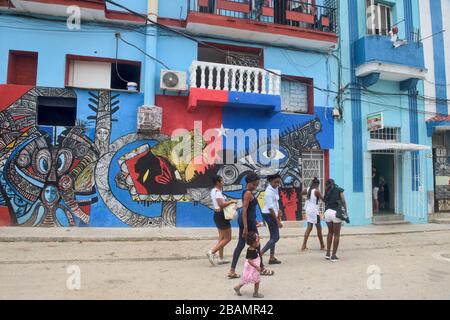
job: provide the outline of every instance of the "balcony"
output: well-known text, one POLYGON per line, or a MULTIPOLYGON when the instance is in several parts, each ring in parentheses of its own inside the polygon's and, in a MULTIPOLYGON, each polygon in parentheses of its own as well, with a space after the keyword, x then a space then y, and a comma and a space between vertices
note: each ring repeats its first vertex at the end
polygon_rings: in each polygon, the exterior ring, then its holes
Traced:
POLYGON ((281 45, 314 50, 327 51, 334 49, 337 43, 336 26, 336 8, 315 5, 305 2, 287 0, 286 2, 271 0, 266 0, 261 7, 253 8, 251 0, 192 0, 186 22, 186 30, 192 33, 202 35, 213 35, 235 39, 244 39, 248 41, 281 45))
POLYGON ((368 35, 358 40, 355 45, 356 74, 366 85, 370 85, 379 80, 383 80, 401 82, 402 89, 407 89, 408 84, 414 84, 413 80, 424 79, 428 70, 425 68, 423 46, 420 42, 411 42, 395 48, 389 37, 385 36, 368 35))
POLYGON ((82 21, 111 22, 137 24, 145 24, 145 19, 127 12, 112 10, 108 9, 105 0, 80 0, 76 1, 62 0, 10 0, 8 1, 0 1, 0 11, 4 10, 8 10, 12 12, 31 14, 37 14, 54 16, 67 18, 70 11, 69 6, 76 5, 80 10, 80 12, 82 21))
POLYGON ((280 92, 281 84, 280 71, 276 70, 267 71, 263 69, 198 61, 194 61, 191 65, 190 70, 190 89, 188 110, 193 112, 198 106, 214 107, 247 108, 272 112, 279 112, 281 108, 281 101, 280 92))

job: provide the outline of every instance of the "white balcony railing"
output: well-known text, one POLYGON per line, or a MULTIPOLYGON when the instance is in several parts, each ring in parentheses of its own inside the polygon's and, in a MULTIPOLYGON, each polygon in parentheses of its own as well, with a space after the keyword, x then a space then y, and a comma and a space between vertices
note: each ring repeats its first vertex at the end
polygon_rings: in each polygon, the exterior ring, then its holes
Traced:
POLYGON ((258 68, 247 67, 198 61, 194 61, 191 65, 190 70, 190 88, 197 88, 215 90, 221 90, 233 92, 257 93, 262 94, 280 95, 281 72, 277 70, 270 70, 271 72, 258 68))

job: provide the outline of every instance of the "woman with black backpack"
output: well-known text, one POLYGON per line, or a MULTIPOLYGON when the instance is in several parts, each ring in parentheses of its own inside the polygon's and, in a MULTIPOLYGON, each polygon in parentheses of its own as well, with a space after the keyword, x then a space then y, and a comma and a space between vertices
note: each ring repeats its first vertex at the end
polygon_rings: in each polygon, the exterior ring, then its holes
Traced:
POLYGON ((324 198, 325 202, 325 220, 328 226, 327 247, 326 259, 336 263, 339 259, 336 255, 338 249, 342 222, 344 219, 349 222, 346 212, 347 212, 347 208, 343 189, 336 185, 333 179, 329 179, 326 183, 326 190, 324 198))

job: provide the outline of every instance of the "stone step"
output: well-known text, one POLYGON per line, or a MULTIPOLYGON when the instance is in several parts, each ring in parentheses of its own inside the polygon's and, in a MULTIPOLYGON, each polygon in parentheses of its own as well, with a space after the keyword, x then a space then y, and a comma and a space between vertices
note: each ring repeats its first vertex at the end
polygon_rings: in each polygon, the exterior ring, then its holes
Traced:
POLYGON ((436 219, 450 219, 450 213, 448 212, 444 212, 446 213, 434 213, 429 215, 429 219, 431 220, 436 219))
POLYGON ((304 226, 305 222, 303 221, 283 221, 283 227, 286 228, 302 228, 304 226))
POLYGON ((410 224, 410 222, 406 221, 402 220, 404 221, 399 220, 397 221, 393 220, 395 221, 376 221, 372 222, 372 224, 378 226, 395 225, 403 225, 410 224))
POLYGON ((375 215, 372 217, 372 221, 375 223, 376 222, 400 222, 405 220, 405 218, 403 214, 388 214, 384 215, 375 215))
POLYGON ((430 223, 441 224, 450 224, 450 218, 434 218, 429 220, 430 223))

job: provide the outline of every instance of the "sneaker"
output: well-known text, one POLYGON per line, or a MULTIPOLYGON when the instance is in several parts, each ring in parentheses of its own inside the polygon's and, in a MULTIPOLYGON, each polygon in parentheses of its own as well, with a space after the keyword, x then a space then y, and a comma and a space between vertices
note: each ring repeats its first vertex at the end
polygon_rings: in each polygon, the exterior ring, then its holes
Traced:
POLYGON ((235 293, 239 296, 242 296, 242 292, 241 294, 240 289, 241 288, 235 287, 234 288, 235 293))
POLYGON ((225 259, 221 259, 219 258, 217 262, 218 266, 219 265, 229 264, 230 262, 230 261, 225 259))
POLYGON ((208 258, 208 259, 212 266, 215 266, 215 263, 214 258, 215 260, 215 255, 213 254, 211 250, 206 254, 208 258))
POLYGON ((330 255, 325 255, 325 259, 328 260, 332 259, 331 258, 330 255))
POLYGON ((331 261, 330 259, 331 262, 335 262, 339 261, 339 258, 336 256, 331 257, 331 261))
POLYGON ((259 293, 258 294, 254 293, 253 296, 255 298, 259 298, 260 299, 264 298, 264 295, 263 295, 259 293))

